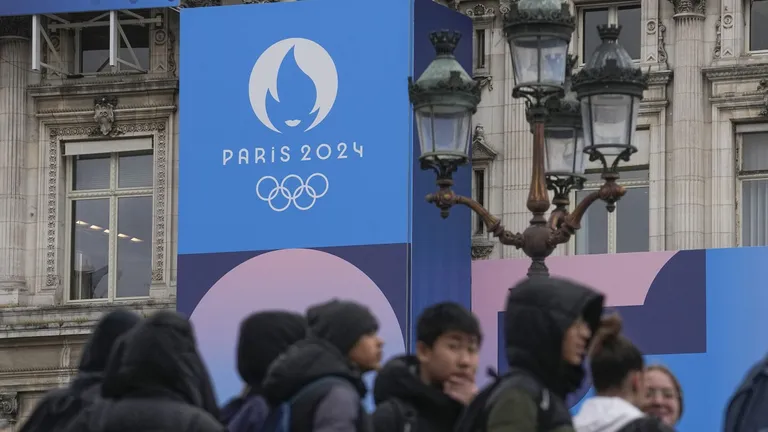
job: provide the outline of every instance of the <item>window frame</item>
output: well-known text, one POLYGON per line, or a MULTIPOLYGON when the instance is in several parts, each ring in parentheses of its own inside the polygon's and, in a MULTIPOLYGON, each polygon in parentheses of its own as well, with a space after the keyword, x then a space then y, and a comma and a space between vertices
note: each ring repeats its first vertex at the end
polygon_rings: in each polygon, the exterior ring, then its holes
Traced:
POLYGON ((117 269, 118 247, 117 241, 118 211, 118 199, 124 197, 150 197, 153 202, 153 210, 150 218, 153 226, 151 239, 145 239, 152 245, 150 262, 154 262, 156 235, 154 215, 156 211, 155 184, 155 160, 157 156, 155 152, 154 137, 143 137, 151 141, 152 146, 150 150, 129 151, 122 151, 88 154, 89 156, 102 155, 109 155, 110 170, 109 177, 110 185, 108 189, 74 190, 74 170, 76 158, 78 154, 64 155, 65 169, 65 210, 64 263, 63 286, 65 303, 108 303, 128 301, 147 300, 151 298, 151 288, 152 280, 150 276, 150 288, 145 296, 117 297, 117 271, 108 272, 107 298, 76 299, 72 297, 72 267, 74 256, 74 226, 76 222, 73 213, 73 202, 81 200, 109 198, 109 237, 107 253, 107 261, 110 268, 117 269), (124 188, 118 188, 118 171, 119 157, 133 154, 152 154, 152 182, 149 186, 124 188))
MULTIPOLYGON (((651 235, 650 230, 651 213, 650 190, 650 165, 636 165, 618 169, 620 174, 625 172, 642 171, 648 171, 648 178, 642 180, 636 179, 624 179, 620 178, 616 183, 628 189, 648 188, 649 192, 649 209, 647 217, 649 222, 649 251, 652 250, 650 242, 651 235)), ((616 254, 617 240, 617 230, 618 208, 621 204, 619 199, 616 210, 608 214, 608 224, 606 228, 608 230, 607 241, 607 254, 616 254)), ((590 192, 597 191, 604 182, 587 182, 581 191, 571 191, 569 198, 571 202, 571 211, 578 204, 577 200, 577 192, 590 192)), ((573 241, 568 241, 568 255, 594 255, 592 254, 577 254, 577 247, 578 231, 573 236, 573 241)), ((605 210, 605 203, 600 200, 596 200, 589 208, 596 206, 601 207, 605 210)), ((588 170, 586 174, 599 174, 598 170, 588 170)))
POLYGON ((492 56, 490 55, 492 34, 490 24, 486 23, 482 23, 475 21, 473 27, 472 39, 473 47, 472 53, 473 53, 472 65, 473 71, 473 76, 490 76, 491 65, 490 65, 492 56), (484 58, 483 67, 478 67, 478 54, 474 48, 478 46, 477 36, 481 31, 484 36, 484 58))
MULTIPOLYGON (((585 24, 584 14, 586 11, 598 9, 608 9, 608 24, 614 24, 618 25, 618 12, 619 8, 627 6, 637 6, 642 10, 642 2, 637 0, 624 0, 626 1, 610 2, 606 1, 586 4, 578 4, 575 6, 577 19, 576 37, 574 38, 577 42, 575 51, 579 62, 579 66, 584 66, 587 55, 584 52, 584 22, 585 24)), ((642 34, 638 34, 637 37, 641 44, 641 49, 640 58, 632 60, 635 62, 642 63, 642 34)), ((641 25, 642 23, 642 14, 641 16, 641 25)))
POLYGON ((746 171, 742 170, 743 160, 743 137, 747 134, 768 134, 768 124, 757 123, 751 124, 739 124, 735 125, 736 133, 734 170, 735 174, 735 201, 736 221, 736 247, 749 247, 758 245, 744 245, 742 229, 743 225, 743 184, 748 181, 761 180, 768 180, 768 170, 764 170, 746 171))
MULTIPOLYGON (((482 205, 487 209, 489 204, 489 189, 488 185, 489 177, 489 165, 485 163, 479 163, 472 166, 471 197, 473 199, 482 205), (478 199, 476 179, 476 176, 478 172, 482 173, 483 183, 482 200, 478 199)), ((484 224, 475 212, 471 212, 472 216, 472 237, 486 239, 488 232, 484 224), (475 229, 480 226, 480 230, 475 229)))
MULTIPOLYGON (((744 51, 750 55, 768 55, 768 46, 764 49, 758 50, 751 50, 751 22, 752 4, 755 0, 745 0, 744 9, 744 14, 743 14, 745 22, 744 23, 744 51)), ((765 0, 758 0, 761 1, 767 1, 765 0)))

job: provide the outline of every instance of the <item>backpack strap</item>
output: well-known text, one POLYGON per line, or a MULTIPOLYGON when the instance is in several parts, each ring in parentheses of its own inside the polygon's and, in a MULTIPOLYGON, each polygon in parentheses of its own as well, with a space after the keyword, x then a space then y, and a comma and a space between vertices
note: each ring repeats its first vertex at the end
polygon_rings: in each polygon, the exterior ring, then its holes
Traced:
POLYGON ((402 432, 415 432, 418 419, 416 411, 410 404, 398 398, 392 398, 391 400, 394 405, 398 417, 399 431, 402 432))

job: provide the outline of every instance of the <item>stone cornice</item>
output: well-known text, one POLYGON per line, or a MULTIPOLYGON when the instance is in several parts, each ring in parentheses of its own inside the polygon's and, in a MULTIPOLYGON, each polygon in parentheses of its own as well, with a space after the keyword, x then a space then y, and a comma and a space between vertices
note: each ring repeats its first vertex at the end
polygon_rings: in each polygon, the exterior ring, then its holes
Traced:
POLYGON ((672 80, 673 76, 673 71, 669 70, 660 70, 656 71, 649 72, 649 83, 648 81, 649 86, 653 86, 666 85, 672 80))
POLYGON ((702 68, 702 72, 705 78, 711 82, 734 81, 741 81, 745 79, 760 79, 768 77, 768 63, 747 63, 745 64, 734 64, 713 66, 702 68))
POLYGON ((643 99, 640 104, 640 114, 654 113, 658 113, 660 112, 669 105, 669 101, 665 99, 643 99))
MULTIPOLYGON (((115 114, 126 113, 137 114, 143 112, 148 112, 152 114, 148 118, 164 118, 176 111, 177 107, 174 105, 158 105, 149 104, 145 105, 141 105, 121 106, 113 110, 115 114)), ((94 110, 85 110, 64 108, 59 110, 42 110, 36 113, 36 117, 44 119, 51 118, 55 119, 58 125, 63 121, 62 117, 83 117, 92 120, 94 110)))
POLYGON ((107 76, 99 77, 50 81, 37 85, 32 85, 28 87, 29 94, 36 98, 87 96, 92 96, 106 94, 121 94, 139 92, 159 93, 179 91, 179 78, 172 77, 124 76, 107 76))
POLYGON ((133 310, 142 315, 146 315, 158 310, 170 310, 175 309, 175 302, 171 301, 144 300, 140 301, 129 301, 109 303, 100 303, 92 302, 40 307, 4 307, 0 309, 0 335, 3 335, 1 340, 36 337, 66 336, 71 335, 76 336, 90 333, 94 324, 105 314, 120 308, 127 308, 133 310))

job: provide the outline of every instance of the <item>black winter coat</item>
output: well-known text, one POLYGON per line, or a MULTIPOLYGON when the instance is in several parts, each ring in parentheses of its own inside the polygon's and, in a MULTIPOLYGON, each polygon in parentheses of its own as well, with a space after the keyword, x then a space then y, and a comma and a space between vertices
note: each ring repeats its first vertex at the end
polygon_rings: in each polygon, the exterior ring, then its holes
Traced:
POLYGON ((119 341, 109 361, 102 386, 102 400, 81 413, 65 432, 224 432, 226 428, 217 421, 218 412, 209 376, 196 349, 194 336, 190 323, 184 318, 174 312, 160 312, 147 319, 119 341))
POLYGON ((418 376, 418 360, 413 356, 404 356, 392 360, 387 363, 377 376, 374 388, 374 398, 377 405, 376 410, 373 415, 373 423, 375 432, 402 432, 408 423, 407 418, 411 410, 415 417, 411 423, 416 432, 436 432, 451 431, 465 408, 462 404, 446 395, 441 389, 424 384, 418 376))
POLYGON ((82 411, 100 399, 101 387, 102 380, 109 356, 117 339, 136 325, 141 320, 139 316, 131 312, 119 309, 104 316, 96 326, 88 342, 84 348, 78 369, 78 374, 68 387, 52 390, 39 402, 30 416, 19 432, 44 432, 57 431, 65 427, 82 411))

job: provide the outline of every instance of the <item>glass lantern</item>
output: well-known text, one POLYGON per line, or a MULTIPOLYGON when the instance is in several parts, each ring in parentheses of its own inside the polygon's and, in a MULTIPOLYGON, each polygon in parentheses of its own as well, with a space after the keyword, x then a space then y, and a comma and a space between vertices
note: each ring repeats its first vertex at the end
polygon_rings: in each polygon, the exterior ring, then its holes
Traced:
POLYGON ((416 125, 421 151, 420 159, 423 165, 444 170, 466 163, 469 159, 469 144, 471 140, 471 120, 480 101, 480 84, 473 80, 457 61, 453 53, 461 37, 461 33, 445 30, 433 33, 429 36, 437 52, 436 57, 415 83, 409 78, 409 96, 414 109, 416 125))
POLYGON ((632 153, 638 151, 633 144, 634 133, 636 129, 640 102, 647 87, 647 77, 635 64, 624 48, 617 42, 622 26, 602 25, 597 28, 602 42, 579 73, 573 77, 573 87, 581 104, 584 133, 584 151, 589 154, 591 160, 600 160, 605 171, 615 171, 620 160, 628 161, 632 153), (612 161, 605 158, 612 157, 612 161))
POLYGON ((526 95, 539 100, 551 94, 560 93, 565 80, 568 46, 575 27, 575 21, 568 4, 559 0, 521 0, 510 4, 510 10, 504 16, 504 30, 509 45, 516 82, 515 97, 526 95))
MULTIPOLYGON (((575 177, 583 177, 585 168, 584 145, 584 139, 581 110, 581 105, 576 97, 576 93, 571 90, 571 79, 570 72, 568 72, 564 84, 565 94, 563 98, 550 100, 547 104, 548 113, 544 125, 545 157, 545 172, 547 176, 560 178, 575 177)), ((568 60, 568 71, 575 65, 575 58, 568 60)))

